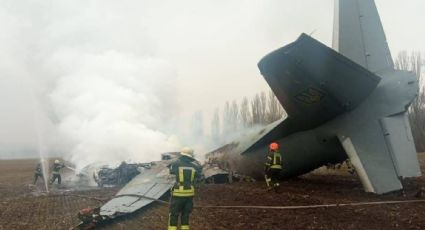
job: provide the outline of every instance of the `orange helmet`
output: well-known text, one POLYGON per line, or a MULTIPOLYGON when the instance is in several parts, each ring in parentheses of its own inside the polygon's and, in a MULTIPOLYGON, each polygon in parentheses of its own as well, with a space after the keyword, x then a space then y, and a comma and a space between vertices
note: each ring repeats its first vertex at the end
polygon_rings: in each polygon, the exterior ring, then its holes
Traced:
POLYGON ((274 151, 278 150, 279 146, 276 142, 274 142, 269 145, 270 150, 274 151))

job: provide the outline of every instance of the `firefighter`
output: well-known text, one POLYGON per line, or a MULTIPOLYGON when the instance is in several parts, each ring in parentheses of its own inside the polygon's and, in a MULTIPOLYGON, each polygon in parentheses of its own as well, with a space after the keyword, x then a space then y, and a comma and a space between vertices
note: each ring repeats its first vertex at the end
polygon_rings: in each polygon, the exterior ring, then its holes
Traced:
POLYGON ((41 163, 38 163, 35 170, 34 175, 34 180, 33 184, 35 185, 38 179, 39 176, 44 182, 44 180, 42 168, 41 163))
POLYGON ((181 156, 174 162, 170 164, 170 174, 176 175, 176 182, 171 192, 171 197, 169 215, 169 221, 168 230, 177 230, 178 220, 180 215, 181 230, 189 230, 189 216, 192 210, 193 206, 193 198, 195 194, 195 183, 199 182, 201 177, 202 169, 199 163, 194 158, 194 154, 192 148, 184 147, 181 151, 181 156))
POLYGON ((60 170, 65 167, 65 165, 60 163, 60 161, 59 160, 55 160, 53 165, 52 168, 52 176, 51 183, 54 183, 56 179, 58 180, 58 184, 61 184, 61 179, 60 170))
POLYGON ((279 145, 274 142, 269 145, 269 151, 265 165, 265 175, 266 183, 269 189, 277 189, 280 185, 278 180, 280 173, 282 169, 282 160, 281 155, 279 151, 279 145))

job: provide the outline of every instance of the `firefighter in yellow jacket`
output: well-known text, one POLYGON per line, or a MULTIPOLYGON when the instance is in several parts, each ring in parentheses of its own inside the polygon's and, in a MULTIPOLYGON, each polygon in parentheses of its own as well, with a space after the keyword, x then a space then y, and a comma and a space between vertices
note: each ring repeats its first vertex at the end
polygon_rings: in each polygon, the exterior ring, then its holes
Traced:
POLYGON ((201 178, 202 169, 200 165, 194 158, 194 154, 192 148, 184 147, 181 152, 181 156, 174 162, 170 166, 170 174, 176 175, 176 182, 171 192, 171 197, 169 215, 169 221, 168 230, 177 230, 179 215, 180 217, 181 230, 189 230, 189 217, 191 212, 193 208, 193 198, 195 194, 195 189, 194 185, 201 178))
POLYGON ((269 189, 277 189, 280 185, 278 180, 282 169, 282 158, 279 149, 279 145, 274 142, 269 145, 269 152, 266 160, 265 167, 265 177, 267 185, 269 189))

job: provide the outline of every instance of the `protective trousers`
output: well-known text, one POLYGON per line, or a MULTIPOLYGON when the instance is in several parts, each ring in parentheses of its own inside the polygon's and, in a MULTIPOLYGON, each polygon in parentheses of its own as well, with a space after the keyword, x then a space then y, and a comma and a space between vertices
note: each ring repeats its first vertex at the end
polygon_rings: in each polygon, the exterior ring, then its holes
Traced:
POLYGON ((278 183, 278 179, 281 169, 275 169, 271 168, 266 171, 266 182, 268 187, 273 187, 278 183))
POLYGON ((58 184, 61 184, 61 175, 60 174, 56 174, 54 173, 52 178, 51 183, 54 183, 56 179, 58 180, 58 184))
POLYGON ((44 180, 43 175, 44 174, 39 173, 35 173, 34 176, 34 180, 33 184, 35 185, 38 179, 38 177, 39 177, 44 180))
POLYGON ((170 204, 169 221, 168 230, 177 230, 179 216, 180 216, 181 230, 189 230, 189 218, 191 211, 192 213, 193 205, 193 197, 178 197, 172 196, 171 199, 170 204))

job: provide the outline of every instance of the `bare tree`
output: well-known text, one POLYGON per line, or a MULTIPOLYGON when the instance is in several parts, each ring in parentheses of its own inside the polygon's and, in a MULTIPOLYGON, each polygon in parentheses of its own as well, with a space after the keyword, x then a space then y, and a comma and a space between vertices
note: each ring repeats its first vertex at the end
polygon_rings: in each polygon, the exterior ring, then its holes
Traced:
POLYGON ((258 124, 260 124, 261 120, 261 107, 261 100, 259 94, 256 94, 251 100, 251 113, 252 123, 253 125, 258 124))
POLYGON ((274 94, 273 91, 270 90, 268 96, 268 109, 267 118, 266 116, 267 123, 271 123, 277 120, 282 118, 284 115, 285 114, 283 108, 278 100, 274 94))
POLYGON ((232 132, 236 132, 238 129, 239 106, 238 105, 235 99, 232 103, 230 110, 230 120, 231 130, 232 132))
POLYGON ((214 114, 212 118, 211 125, 211 135, 212 139, 215 144, 219 144, 221 140, 220 139, 220 119, 219 110, 217 107, 214 112, 214 114))
POLYGON ((260 115, 260 124, 265 124, 269 123, 267 121, 267 97, 265 92, 261 92, 260 97, 260 109, 259 107, 260 115))
POLYGON ((425 64, 425 61, 422 57, 420 52, 413 52, 409 55, 405 50, 399 53, 395 63, 397 69, 410 71, 414 73, 418 78, 420 89, 419 95, 413 102, 408 111, 410 124, 411 125, 415 143, 417 150, 421 152, 425 151, 425 93, 424 82, 422 74, 422 68, 425 64))
POLYGON ((238 104, 236 100, 232 101, 232 103, 226 102, 223 112, 222 123, 222 129, 223 134, 227 135, 235 132, 243 128, 250 127, 253 125, 263 125, 271 123, 283 117, 285 112, 274 94, 271 90, 268 94, 265 92, 258 93, 249 100, 247 97, 244 97, 240 103, 238 104))
POLYGON ((240 110, 240 117, 239 115, 241 125, 244 127, 249 127, 251 124, 251 116, 249 108, 249 105, 247 97, 244 97, 241 103, 240 110))
POLYGON ((230 108, 230 104, 227 100, 225 106, 223 113, 222 122, 222 134, 225 135, 229 134, 231 131, 231 117, 230 108))
POLYGON ((409 57, 407 51, 401 51, 398 55, 395 61, 395 65, 397 69, 402 70, 406 70, 410 71, 410 64, 409 57))

